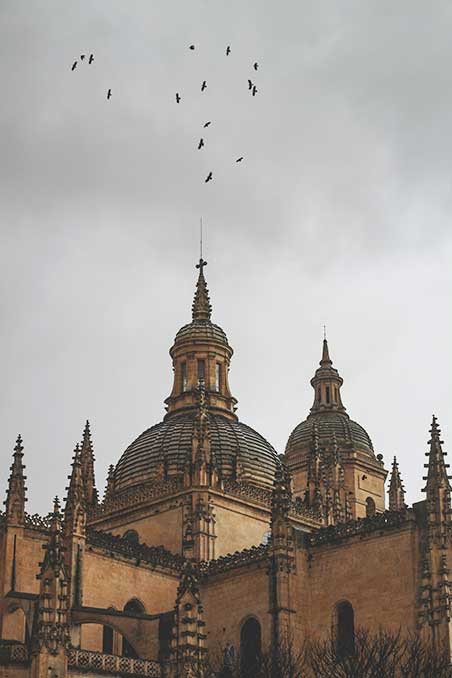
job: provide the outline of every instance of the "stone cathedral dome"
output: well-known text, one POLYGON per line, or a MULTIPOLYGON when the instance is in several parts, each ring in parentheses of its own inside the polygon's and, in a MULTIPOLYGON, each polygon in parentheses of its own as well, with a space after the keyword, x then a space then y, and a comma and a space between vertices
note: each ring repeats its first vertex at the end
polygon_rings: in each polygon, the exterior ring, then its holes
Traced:
POLYGON ((340 391, 343 381, 337 370, 333 368, 326 339, 324 339, 322 357, 320 365, 311 381, 314 391, 314 403, 307 418, 296 426, 289 437, 285 451, 285 455, 288 466, 293 469, 300 465, 305 463, 310 451, 314 434, 318 439, 320 446, 324 448, 332 447, 333 443, 344 453, 353 451, 369 459, 375 459, 373 444, 367 432, 361 425, 350 418, 343 404, 340 391))
POLYGON ((258 486, 271 488, 278 457, 276 451, 260 434, 239 420, 236 414, 236 400, 230 392, 228 380, 229 366, 233 351, 223 330, 211 321, 211 306, 204 274, 205 261, 201 259, 198 265, 199 273, 192 309, 192 321, 177 332, 170 354, 173 362, 174 380, 171 395, 165 400, 167 412, 163 420, 145 431, 129 445, 118 462, 113 475, 113 490, 115 494, 155 479, 182 477, 187 463, 191 456, 194 435, 199 409, 199 390, 201 384, 207 407, 209 435, 213 463, 221 478, 245 481, 258 486))

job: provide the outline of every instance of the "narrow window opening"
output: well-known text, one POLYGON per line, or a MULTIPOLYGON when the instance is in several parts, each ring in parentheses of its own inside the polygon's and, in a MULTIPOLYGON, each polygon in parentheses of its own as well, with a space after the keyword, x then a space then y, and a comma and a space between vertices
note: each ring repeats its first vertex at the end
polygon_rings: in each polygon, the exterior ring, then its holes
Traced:
POLYGON ((366 500, 366 517, 370 517, 375 516, 376 512, 376 507, 375 502, 372 497, 368 497, 366 500))
POLYGON ((339 661, 345 659, 345 657, 353 655, 355 650, 354 612, 352 606, 349 602, 345 601, 337 605, 336 610, 337 617, 336 640, 336 654, 339 661))
POLYGON ((103 625, 102 644, 102 652, 105 654, 113 654, 113 630, 111 627, 103 625))
POLYGON ((205 381, 205 360, 199 360, 197 361, 198 375, 198 381, 201 380, 205 381))
POLYGON ((216 391, 219 392, 220 392, 221 388, 221 364, 217 363, 216 366, 216 391))
POLYGON ((318 391, 318 400, 320 404, 321 402, 321 390, 319 386, 318 391))
POLYGON ((326 403, 329 404, 330 402, 330 388, 328 385, 326 388, 326 403))
POLYGON ((184 361, 181 365, 181 389, 184 393, 187 389, 187 367, 185 362, 184 361))

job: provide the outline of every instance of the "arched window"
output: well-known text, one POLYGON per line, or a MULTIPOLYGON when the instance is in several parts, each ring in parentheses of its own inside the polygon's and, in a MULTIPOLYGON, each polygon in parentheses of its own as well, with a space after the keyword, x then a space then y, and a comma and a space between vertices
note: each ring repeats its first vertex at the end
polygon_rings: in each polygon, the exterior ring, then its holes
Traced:
POLYGON ((352 605, 347 600, 336 604, 336 631, 335 635, 336 645, 336 656, 339 661, 346 657, 354 654, 355 644, 354 617, 354 613, 352 605))
POLYGON ((367 497, 366 502, 366 517, 371 517, 375 515, 376 513, 376 507, 375 502, 371 497, 367 497))
POLYGON ((242 625, 240 636, 240 663, 241 675, 245 678, 253 678, 258 673, 261 655, 261 628, 259 622, 254 618, 250 618, 242 625))
POLYGON ((124 533, 123 538, 133 543, 138 544, 139 542, 139 536, 136 530, 131 529, 129 530, 128 530, 124 533))
MULTIPOLYGON (((145 610, 144 605, 138 599, 134 598, 128 601, 124 607, 124 612, 128 612, 134 614, 144 614, 145 610)), ((133 647, 125 637, 123 637, 122 644, 122 656, 134 658, 138 658, 138 655, 133 647)))

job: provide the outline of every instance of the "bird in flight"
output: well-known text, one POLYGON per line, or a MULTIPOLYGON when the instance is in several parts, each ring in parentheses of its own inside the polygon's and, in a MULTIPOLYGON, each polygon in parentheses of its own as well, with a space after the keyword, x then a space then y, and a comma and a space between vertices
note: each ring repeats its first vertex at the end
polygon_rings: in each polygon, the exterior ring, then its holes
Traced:
POLYGON ((256 96, 255 95, 257 92, 258 91, 255 85, 253 85, 252 92, 252 96, 256 96))
POLYGON ((94 55, 92 53, 89 58, 89 64, 91 64, 92 63, 94 59, 94 55))
POLYGON ((258 64, 256 61, 253 65, 254 70, 257 71, 258 69, 258 64))
POLYGON ((111 97, 112 92, 110 88, 107 93, 107 99, 108 101, 111 97))
POLYGON ((84 54, 82 55, 80 55, 80 59, 83 60, 84 60, 85 56, 84 54))
POLYGON ((207 183, 212 180, 212 172, 209 172, 209 173, 206 179, 205 178, 205 183, 207 183))
POLYGON ((190 45, 189 48, 191 50, 195 50, 195 45, 190 45))
POLYGON ((204 143, 203 138, 201 138, 198 145, 198 150, 200 150, 204 145, 204 143))
POLYGON ((228 56, 230 54, 231 50, 230 46, 228 45, 226 49, 226 55, 228 56))
POLYGON ((209 121, 205 123, 203 127, 206 128, 211 124, 211 121, 209 121))
POLYGON ((236 160, 236 163, 240 162, 245 158, 242 156, 240 157, 236 160))
POLYGON ((74 71, 77 65, 77 61, 75 61, 72 66, 71 70, 74 71))
POLYGON ((248 89, 251 90, 253 86, 253 84, 251 80, 249 78, 248 81, 248 89))
POLYGON ((202 92, 206 89, 207 85, 206 81, 204 80, 202 84, 201 90, 202 92))
POLYGON ((176 93, 176 102, 179 103, 181 99, 180 95, 178 94, 180 93, 176 93))

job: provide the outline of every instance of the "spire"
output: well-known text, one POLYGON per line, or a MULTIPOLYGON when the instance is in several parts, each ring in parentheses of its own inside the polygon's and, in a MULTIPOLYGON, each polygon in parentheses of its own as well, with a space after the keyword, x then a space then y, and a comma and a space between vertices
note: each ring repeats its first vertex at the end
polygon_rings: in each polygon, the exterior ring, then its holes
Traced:
POLYGON ((192 306, 192 317, 193 321, 210 321, 212 308, 211 307, 207 284, 205 280, 203 270, 207 263, 201 256, 198 264, 196 266, 199 270, 199 274, 193 303, 192 306))
POLYGON ((406 507, 405 500, 405 490, 401 478, 396 457, 395 455, 393 461, 388 493, 389 495, 389 510, 394 511, 400 511, 406 507))
POLYGON ((25 483, 26 477, 24 474, 25 467, 22 462, 23 456, 23 447, 20 433, 17 438, 13 456, 13 462, 10 468, 11 471, 8 482, 7 497, 5 501, 6 509, 6 518, 9 525, 23 525, 25 517, 26 488, 25 483))
POLYGON ((322 355, 319 365, 320 365, 311 381, 315 393, 314 398, 314 403, 311 409, 311 414, 316 414, 320 412, 329 411, 340 412, 345 414, 345 408, 342 403, 340 391, 343 381, 338 372, 332 365, 332 361, 330 357, 328 343, 325 335, 323 340, 322 355))
POLYGON ((95 459, 92 445, 89 421, 87 419, 85 426, 82 439, 80 456, 82 477, 83 481, 86 500, 88 506, 95 506, 98 502, 97 491, 95 487, 94 464, 95 459))
POLYGON ((86 519, 86 503, 84 485, 82 475, 81 452, 79 444, 75 447, 71 474, 68 478, 70 482, 66 489, 68 492, 65 505, 64 518, 65 534, 70 535, 76 533, 80 535, 84 534, 86 519))
POLYGON ((322 358, 319 364, 323 367, 330 367, 332 364, 332 362, 329 355, 329 350, 327 341, 326 336, 323 340, 323 343, 322 358))
POLYGON ((447 470, 450 464, 446 464, 444 458, 446 453, 442 452, 442 446, 443 442, 440 438, 440 429, 435 415, 433 415, 431 429, 430 428, 431 437, 429 441, 430 449, 426 454, 429 459, 427 464, 423 465, 428 469, 427 474, 424 478, 426 485, 423 489, 426 494, 428 519, 431 527, 435 525, 439 527, 451 521, 451 487, 447 470))

